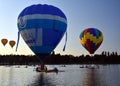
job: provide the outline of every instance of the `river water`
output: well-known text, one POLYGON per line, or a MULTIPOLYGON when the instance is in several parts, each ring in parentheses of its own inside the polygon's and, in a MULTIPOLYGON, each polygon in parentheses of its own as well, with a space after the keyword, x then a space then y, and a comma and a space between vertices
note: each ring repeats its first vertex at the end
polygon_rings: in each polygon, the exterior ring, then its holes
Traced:
POLYGON ((67 66, 59 65, 47 65, 48 69, 52 69, 56 67, 63 72, 53 73, 55 72, 49 73, 43 73, 37 72, 34 70, 35 66, 0 66, 0 86, 120 86, 120 65, 91 65, 91 67, 88 67, 88 65, 65 65, 67 66))

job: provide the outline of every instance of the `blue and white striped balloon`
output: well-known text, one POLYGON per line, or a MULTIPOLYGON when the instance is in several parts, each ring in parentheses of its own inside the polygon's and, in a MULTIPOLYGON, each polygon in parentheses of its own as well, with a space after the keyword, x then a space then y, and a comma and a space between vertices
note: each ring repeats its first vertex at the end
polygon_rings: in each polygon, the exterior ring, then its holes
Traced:
POLYGON ((49 54, 56 48, 56 47, 62 38, 65 32, 66 32, 67 26, 67 19, 63 12, 58 8, 51 5, 45 5, 47 4, 42 5, 40 4, 36 4, 38 5, 33 5, 25 8, 20 14, 18 17, 18 24, 17 22, 18 26, 19 32, 20 33, 24 40, 33 52, 37 55, 46 54, 44 55, 49 54))

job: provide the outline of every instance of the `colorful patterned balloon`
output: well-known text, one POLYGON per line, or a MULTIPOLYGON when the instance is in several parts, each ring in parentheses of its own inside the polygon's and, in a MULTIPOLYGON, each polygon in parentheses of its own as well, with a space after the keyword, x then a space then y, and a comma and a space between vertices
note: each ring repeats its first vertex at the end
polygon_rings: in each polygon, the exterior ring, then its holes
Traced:
POLYGON ((101 31, 95 28, 88 28, 86 29, 80 34, 79 39, 80 37, 80 42, 82 45, 90 54, 94 54, 94 52, 98 49, 101 44, 103 40, 103 35, 101 31))
POLYGON ((26 43, 30 48, 36 55, 47 55, 51 53, 56 47, 62 38, 65 32, 66 32, 67 26, 67 19, 63 12, 58 8, 51 5, 45 5, 47 4, 42 5, 40 4, 36 4, 38 5, 33 5, 25 8, 20 14, 18 17, 18 24, 19 32, 23 38, 26 43))

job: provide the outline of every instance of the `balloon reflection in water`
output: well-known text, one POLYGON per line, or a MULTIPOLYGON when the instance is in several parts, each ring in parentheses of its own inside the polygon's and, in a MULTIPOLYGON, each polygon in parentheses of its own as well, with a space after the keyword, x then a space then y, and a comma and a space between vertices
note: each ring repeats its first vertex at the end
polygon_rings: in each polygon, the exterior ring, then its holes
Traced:
POLYGON ((103 74, 100 74, 102 73, 98 71, 101 71, 97 68, 89 67, 91 68, 89 68, 85 71, 83 72, 86 72, 84 76, 83 83, 83 85, 81 86, 107 86, 105 82, 105 80, 103 74))
POLYGON ((41 74, 37 75, 35 81, 33 81, 33 83, 29 86, 56 86, 56 82, 55 84, 54 80, 52 80, 52 78, 48 75, 50 74, 43 73, 39 73, 41 74))

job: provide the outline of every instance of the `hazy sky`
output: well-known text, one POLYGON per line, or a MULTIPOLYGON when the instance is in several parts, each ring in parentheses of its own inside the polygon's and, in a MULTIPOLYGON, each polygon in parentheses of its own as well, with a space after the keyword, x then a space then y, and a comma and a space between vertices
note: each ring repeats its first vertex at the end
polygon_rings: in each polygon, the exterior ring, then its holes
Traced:
MULTIPOLYGON (((59 8, 63 11, 67 18, 68 24, 67 31, 68 35, 68 39, 67 43, 66 50, 65 52, 62 51, 65 41, 65 35, 63 38, 56 48, 55 51, 55 53, 66 54, 71 54, 76 56, 84 54, 90 54, 82 46, 79 41, 79 36, 82 31, 87 28, 92 27, 97 28, 103 32, 104 38, 103 42, 99 48, 95 53, 95 54, 99 54, 103 51, 107 51, 111 52, 116 51, 120 54, 120 10, 120 0, 11 0, 13 1, 7 0, 1 0, 0 3, 0 40, 3 38, 7 38, 8 40, 12 40, 10 39, 17 41, 17 34, 18 30, 17 25, 17 18, 19 14, 24 8, 33 4, 46 4, 53 5, 59 8)), ((25 43, 22 38, 21 36, 20 39, 19 46, 17 52, 15 52, 16 45, 13 49, 8 44, 4 47, 0 42, 0 54, 26 54, 24 55, 34 54, 25 43)))

